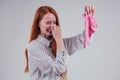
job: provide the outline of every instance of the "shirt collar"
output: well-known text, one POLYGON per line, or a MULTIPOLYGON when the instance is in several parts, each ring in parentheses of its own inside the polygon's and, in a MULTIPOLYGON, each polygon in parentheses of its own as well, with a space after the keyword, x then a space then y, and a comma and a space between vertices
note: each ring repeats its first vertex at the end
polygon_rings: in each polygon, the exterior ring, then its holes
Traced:
POLYGON ((49 40, 45 38, 40 35, 38 35, 37 40, 46 46, 49 47, 51 40, 49 40))

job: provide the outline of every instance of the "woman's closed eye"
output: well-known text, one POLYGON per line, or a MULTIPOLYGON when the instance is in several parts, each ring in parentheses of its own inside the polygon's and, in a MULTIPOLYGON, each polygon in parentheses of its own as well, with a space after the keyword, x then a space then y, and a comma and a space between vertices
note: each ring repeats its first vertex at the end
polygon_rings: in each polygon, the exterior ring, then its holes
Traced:
POLYGON ((49 25, 51 24, 51 21, 47 21, 46 24, 49 25))
MULTIPOLYGON (((52 23, 52 21, 46 21, 46 25, 51 25, 52 23)), ((56 21, 54 21, 53 24, 56 25, 56 21)))

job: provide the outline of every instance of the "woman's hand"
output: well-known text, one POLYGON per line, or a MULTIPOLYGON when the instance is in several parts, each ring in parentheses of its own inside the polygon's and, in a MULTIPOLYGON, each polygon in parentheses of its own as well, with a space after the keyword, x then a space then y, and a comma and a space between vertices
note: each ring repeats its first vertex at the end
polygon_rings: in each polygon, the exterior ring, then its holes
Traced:
POLYGON ((85 14, 87 14, 91 13, 93 16, 95 12, 95 10, 93 6, 88 6, 90 5, 86 6, 85 7, 85 14))
POLYGON ((52 29, 52 34, 55 40, 58 41, 62 39, 62 34, 60 26, 53 26, 52 29))
POLYGON ((64 50, 64 46, 62 36, 62 32, 60 26, 53 26, 52 29, 52 34, 54 39, 55 39, 57 46, 57 50, 64 50))

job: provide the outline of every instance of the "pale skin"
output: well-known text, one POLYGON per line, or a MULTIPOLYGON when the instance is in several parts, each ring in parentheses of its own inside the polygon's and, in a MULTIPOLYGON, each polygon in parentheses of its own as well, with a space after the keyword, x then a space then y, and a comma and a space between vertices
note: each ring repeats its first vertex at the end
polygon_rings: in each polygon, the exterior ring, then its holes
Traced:
MULTIPOLYGON (((39 35, 41 35, 47 39, 49 40, 49 38, 50 40, 52 35, 53 37, 56 41, 57 45, 57 50, 62 50, 63 51, 64 50, 64 46, 63 42, 62 35, 61 27, 56 25, 56 20, 55 16, 51 13, 47 13, 43 18, 39 24, 40 30, 41 30, 41 34, 39 35)), ((91 14, 94 15, 95 10, 93 6, 86 6, 84 10, 85 10, 85 14, 93 13, 91 14)))

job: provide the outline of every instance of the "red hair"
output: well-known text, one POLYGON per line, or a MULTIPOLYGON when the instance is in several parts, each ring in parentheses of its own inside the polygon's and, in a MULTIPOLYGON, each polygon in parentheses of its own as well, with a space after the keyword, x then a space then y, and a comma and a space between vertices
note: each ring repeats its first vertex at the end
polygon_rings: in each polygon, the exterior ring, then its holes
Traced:
MULTIPOLYGON (((48 6, 41 6, 43 7, 39 7, 36 11, 34 17, 34 18, 31 29, 29 41, 28 43, 29 43, 33 40, 37 38, 37 37, 41 32, 39 27, 38 26, 39 22, 41 21, 45 14, 50 13, 52 13, 56 18, 56 25, 60 26, 58 16, 55 10, 52 8, 48 6)), ((26 47, 25 51, 26 63, 25 71, 23 72, 29 72, 28 63, 28 52, 26 47)), ((54 38, 52 41, 52 46, 51 44, 52 48, 52 52, 55 57, 56 57, 56 42, 54 38)), ((64 74, 60 74, 65 77, 64 75, 67 73, 62 73, 64 74)))
MULTIPOLYGON (((41 21, 45 14, 50 13, 52 13, 56 18, 56 26, 57 24, 59 27, 59 23, 58 16, 55 10, 52 8, 48 6, 44 6, 40 7, 36 10, 34 18, 31 29, 29 41, 28 43, 29 43, 33 40, 37 38, 37 37, 40 33, 41 32, 38 26, 39 22, 41 21)), ((26 62, 25 72, 28 72, 29 71, 28 66, 28 52, 26 47, 25 52, 26 60, 27 64, 26 62)), ((56 53, 56 43, 54 39, 53 38, 52 44, 52 48, 54 49, 52 49, 54 56, 56 56, 55 51, 56 53)))

